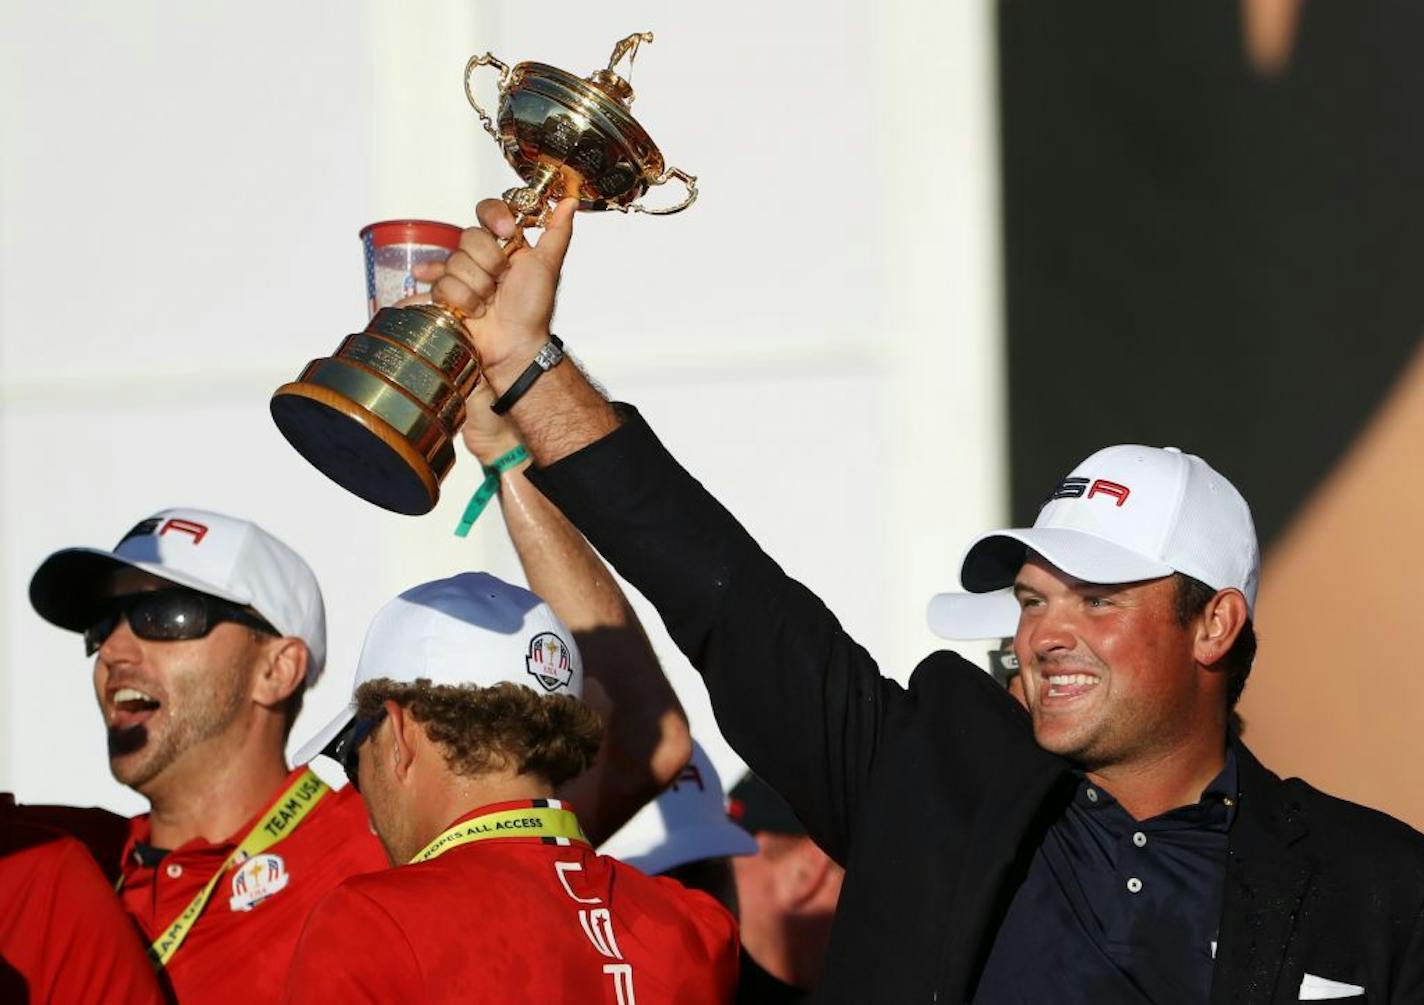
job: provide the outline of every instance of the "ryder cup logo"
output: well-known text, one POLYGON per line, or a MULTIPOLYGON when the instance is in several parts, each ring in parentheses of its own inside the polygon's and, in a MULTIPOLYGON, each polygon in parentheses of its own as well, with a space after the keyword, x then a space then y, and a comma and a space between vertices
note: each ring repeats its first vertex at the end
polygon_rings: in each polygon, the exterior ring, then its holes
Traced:
POLYGON ((231 884, 230 908, 234 911, 250 911, 255 905, 284 888, 288 884, 289 876, 282 858, 275 854, 260 854, 249 859, 235 870, 231 884))
POLYGON ((571 656, 568 646, 556 635, 550 632, 537 634, 531 641, 526 661, 527 672, 534 677, 546 691, 551 693, 569 685, 572 679, 571 656))

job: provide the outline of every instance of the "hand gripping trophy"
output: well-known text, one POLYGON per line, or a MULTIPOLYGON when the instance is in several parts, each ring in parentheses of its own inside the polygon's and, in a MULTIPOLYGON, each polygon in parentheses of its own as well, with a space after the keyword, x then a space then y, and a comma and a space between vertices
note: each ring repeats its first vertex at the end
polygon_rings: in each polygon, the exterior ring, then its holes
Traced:
MULTIPOLYGON (((348 336, 332 356, 311 361, 296 380, 276 389, 269 406, 279 430, 299 453, 335 482, 364 499, 394 512, 426 514, 438 501, 440 484, 455 462, 454 443, 465 420, 465 400, 481 378, 480 359, 461 316, 442 304, 381 308, 362 332, 348 336)), ((524 183, 503 195, 522 227, 540 226, 553 205, 567 196, 577 196, 580 210, 670 215, 686 208, 697 199, 696 177, 666 165, 662 154, 630 112, 634 90, 615 70, 622 60, 634 61, 640 44, 654 40, 648 32, 631 35, 616 44, 607 67, 582 78, 542 63, 526 62, 510 67, 489 54, 470 58, 465 69, 465 96, 524 183), (497 120, 492 121, 474 97, 471 80, 475 70, 487 66, 499 71, 497 120), (686 189, 681 202, 653 209, 639 202, 650 188, 676 180, 686 189)), ((512 252, 523 242, 520 232, 505 245, 512 252)))

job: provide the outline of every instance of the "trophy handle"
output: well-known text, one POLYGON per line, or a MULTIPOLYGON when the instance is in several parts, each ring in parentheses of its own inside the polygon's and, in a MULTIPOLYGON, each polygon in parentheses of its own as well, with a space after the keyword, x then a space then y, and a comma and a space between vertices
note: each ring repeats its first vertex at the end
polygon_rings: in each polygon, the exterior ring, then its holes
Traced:
POLYGON ((502 95, 507 88, 511 72, 509 67, 487 51, 484 55, 471 57, 467 63, 464 76, 464 86, 468 102, 478 115, 486 132, 504 147, 504 142, 490 117, 479 104, 473 94, 471 79, 474 70, 484 66, 491 66, 499 70, 500 74, 498 87, 502 95))
POLYGON ((697 177, 674 167, 665 170, 663 174, 649 184, 649 188, 664 184, 669 181, 675 179, 684 185, 686 193, 682 201, 671 206, 659 208, 650 208, 637 203, 624 207, 614 207, 626 212, 644 213, 650 215, 670 215, 680 212, 694 203, 698 197, 697 177))

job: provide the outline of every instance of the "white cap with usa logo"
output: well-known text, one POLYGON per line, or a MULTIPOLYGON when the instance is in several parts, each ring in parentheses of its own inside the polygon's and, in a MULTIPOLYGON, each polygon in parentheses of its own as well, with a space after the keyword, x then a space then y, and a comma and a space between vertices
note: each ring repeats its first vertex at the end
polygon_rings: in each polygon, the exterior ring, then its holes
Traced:
POLYGON ((1253 613, 1261 569, 1259 547, 1248 504, 1234 486, 1199 457, 1174 449, 1120 444, 1100 450, 1081 463, 1054 490, 1031 527, 1000 530, 979 537, 966 552, 961 565, 961 584, 968 594, 939 594, 930 601, 928 616, 931 631, 951 639, 1003 638, 1015 634, 1019 607, 1010 590, 1029 550, 1077 580, 1104 585, 1138 582, 1182 572, 1214 589, 1238 589, 1253 613))
POLYGON ((378 611, 368 629, 352 685, 352 701, 296 753, 298 764, 330 751, 354 722, 356 693, 366 681, 385 678, 405 684, 425 680, 434 685, 470 685, 482 688, 509 682, 545 695, 583 696, 582 660, 571 632, 538 595, 485 573, 468 573, 417 585, 397 596, 378 611))
POLYGON ((63 549, 49 556, 36 571, 30 583, 30 600, 36 611, 49 622, 73 631, 87 630, 110 595, 113 578, 124 569, 136 569, 162 580, 253 609, 282 635, 301 638, 310 652, 306 685, 314 683, 323 669, 326 654, 324 604, 315 575, 305 561, 288 546, 252 522, 204 510, 179 508, 160 512, 136 524, 111 551, 84 547, 63 549))

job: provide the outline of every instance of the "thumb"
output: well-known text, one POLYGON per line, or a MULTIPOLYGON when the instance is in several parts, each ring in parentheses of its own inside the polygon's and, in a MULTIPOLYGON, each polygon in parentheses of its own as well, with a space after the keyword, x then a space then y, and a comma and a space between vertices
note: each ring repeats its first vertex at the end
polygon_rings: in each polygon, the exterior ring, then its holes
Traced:
POLYGON ((533 251, 535 255, 556 273, 560 270, 568 249, 573 233, 573 217, 578 205, 578 199, 570 197, 560 201, 544 225, 543 233, 533 251))

